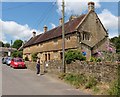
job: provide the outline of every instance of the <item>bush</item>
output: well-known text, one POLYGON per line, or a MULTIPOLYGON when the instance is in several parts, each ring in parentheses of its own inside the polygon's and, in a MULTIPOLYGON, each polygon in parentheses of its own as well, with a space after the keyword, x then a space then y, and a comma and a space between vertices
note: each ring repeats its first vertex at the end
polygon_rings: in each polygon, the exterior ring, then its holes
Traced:
POLYGON ((91 57, 90 62, 101 62, 102 61, 101 58, 99 58, 91 57))
POLYGON ((12 57, 17 57, 22 58, 23 54, 23 52, 21 51, 15 51, 12 53, 12 57))
POLYGON ((18 51, 17 53, 17 57, 18 57, 22 58, 23 54, 23 52, 22 51, 18 51))
POLYGON ((15 57, 17 57, 17 51, 14 51, 11 56, 14 58, 15 57))
POLYGON ((114 81, 111 85, 111 87, 108 92, 110 95, 119 95, 119 91, 120 87, 118 84, 118 81, 114 81))
POLYGON ((87 84, 85 86, 86 90, 88 87, 89 89, 97 85, 97 80, 93 77, 89 77, 87 84))
POLYGON ((90 62, 95 62, 97 60, 93 57, 91 57, 90 60, 90 62))
POLYGON ((71 74, 66 74, 65 78, 64 76, 65 81, 66 81, 73 85, 77 88, 81 87, 80 86, 80 85, 84 85, 86 82, 87 81, 86 76, 85 76, 81 74, 73 74, 69 73, 71 74))
POLYGON ((103 61, 99 58, 95 61, 99 62, 103 61))
POLYGON ((82 55, 82 53, 80 51, 76 50, 68 50, 65 54, 65 61, 68 65, 69 64, 73 61, 78 60, 82 61, 86 60, 86 57, 82 55))
POLYGON ((37 58, 37 53, 33 53, 32 56, 32 61, 35 62, 36 62, 38 57, 37 58))

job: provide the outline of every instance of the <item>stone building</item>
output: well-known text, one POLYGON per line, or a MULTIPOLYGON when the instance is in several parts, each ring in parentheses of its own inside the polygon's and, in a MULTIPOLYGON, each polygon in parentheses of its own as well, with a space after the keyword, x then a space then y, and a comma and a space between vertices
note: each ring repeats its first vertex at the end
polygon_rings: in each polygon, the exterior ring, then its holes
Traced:
MULTIPOLYGON (((108 34, 104 26, 100 20, 98 16, 95 11, 94 2, 89 2, 88 5, 88 12, 85 14, 83 14, 78 17, 73 17, 71 16, 68 22, 65 23, 65 50, 72 49, 77 49, 81 51, 83 51, 83 49, 86 53, 86 57, 88 61, 89 60, 93 54, 94 55, 96 52, 101 51, 106 51, 106 44, 108 44, 109 43, 108 34)), ((28 57, 30 61, 31 59, 31 55, 34 53, 38 53, 38 57, 42 60, 40 61, 57 60, 61 60, 62 58, 62 28, 61 24, 62 20, 60 18, 60 25, 57 27, 48 31, 47 26, 44 26, 44 33, 40 34, 36 36, 36 32, 33 32, 33 37, 32 37, 25 43, 23 51, 23 58, 28 57)))

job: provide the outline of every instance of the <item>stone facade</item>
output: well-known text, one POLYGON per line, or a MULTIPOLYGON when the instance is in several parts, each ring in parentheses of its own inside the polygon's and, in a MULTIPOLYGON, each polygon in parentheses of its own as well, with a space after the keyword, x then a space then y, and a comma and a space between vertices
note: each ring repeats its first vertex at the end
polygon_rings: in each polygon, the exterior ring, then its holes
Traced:
MULTIPOLYGON (((77 49, 81 51, 83 51, 87 53, 86 55, 86 59, 89 60, 90 60, 91 56, 95 53, 99 51, 107 51, 106 44, 109 44, 108 34, 106 30, 95 12, 93 6, 94 8, 94 4, 95 3, 91 2, 89 4, 88 2, 89 8, 89 9, 88 13, 77 18, 70 20, 65 25, 65 33, 66 31, 65 38, 65 50, 72 49, 77 49)), ((56 26, 55 30, 53 29, 49 31, 46 30, 43 34, 39 36, 35 36, 35 34, 33 38, 32 37, 34 43, 31 45, 29 45, 29 40, 27 46, 24 46, 23 53, 23 58, 27 57, 26 56, 31 60, 31 55, 34 53, 38 53, 38 58, 40 58, 41 62, 57 59, 55 60, 61 60, 62 58, 62 34, 58 36, 57 34, 63 33, 62 32, 61 28, 62 29, 61 25, 57 27, 56 26), (52 36, 48 36, 46 35, 50 33, 54 35, 52 36), (43 41, 42 40, 45 40, 45 38, 49 40, 43 41), (44 39, 42 38, 40 37, 44 37, 44 39), (40 40, 38 39, 42 39, 40 40), (56 37, 53 37, 54 36, 56 37), (52 37, 54 38, 51 38, 52 37), (36 41, 38 42, 35 42, 36 41)))
MULTIPOLYGON (((25 56, 27 55, 30 61, 31 59, 31 54, 36 53, 34 52, 38 53, 38 58, 42 59, 40 60, 42 61, 55 60, 53 59, 60 60, 61 60, 62 54, 61 56, 62 49, 62 45, 61 47, 62 43, 62 38, 58 38, 56 39, 52 39, 54 40, 47 41, 44 43, 31 46, 30 47, 24 48, 23 53, 23 58, 27 57, 25 56)), ((66 51, 68 49, 77 48, 77 38, 76 34, 71 34, 73 35, 67 35, 65 39, 65 47, 66 51)))

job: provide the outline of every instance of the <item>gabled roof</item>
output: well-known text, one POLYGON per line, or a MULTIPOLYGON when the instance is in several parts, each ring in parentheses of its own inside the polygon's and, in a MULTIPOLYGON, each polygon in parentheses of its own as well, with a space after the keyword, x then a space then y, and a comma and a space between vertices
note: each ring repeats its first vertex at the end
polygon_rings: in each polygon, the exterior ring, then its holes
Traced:
MULTIPOLYGON (((33 38, 33 37, 26 43, 25 43, 24 47, 26 47, 40 43, 50 40, 55 38, 63 36, 62 35, 62 26, 59 26, 46 32, 36 36, 33 38)), ((71 20, 66 23, 65 24, 65 34, 69 34, 75 32, 76 30, 76 28, 80 23, 86 15, 87 14, 84 14, 80 16, 79 17, 74 19, 75 20, 71 20)))

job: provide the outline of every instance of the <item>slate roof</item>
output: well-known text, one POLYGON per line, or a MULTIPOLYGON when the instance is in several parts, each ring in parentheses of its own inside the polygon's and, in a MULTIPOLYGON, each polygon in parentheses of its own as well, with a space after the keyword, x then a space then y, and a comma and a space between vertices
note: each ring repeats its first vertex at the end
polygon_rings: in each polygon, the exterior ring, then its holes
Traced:
MULTIPOLYGON (((33 37, 29 40, 27 40, 29 41, 25 43, 24 47, 29 47, 29 46, 44 42, 55 38, 63 36, 62 35, 62 26, 59 26, 46 32, 36 36, 33 38, 33 37)), ((87 14, 84 14, 80 16, 79 17, 74 19, 75 20, 71 20, 66 23, 65 24, 65 34, 69 34, 75 32, 76 28, 86 15, 87 14)))

